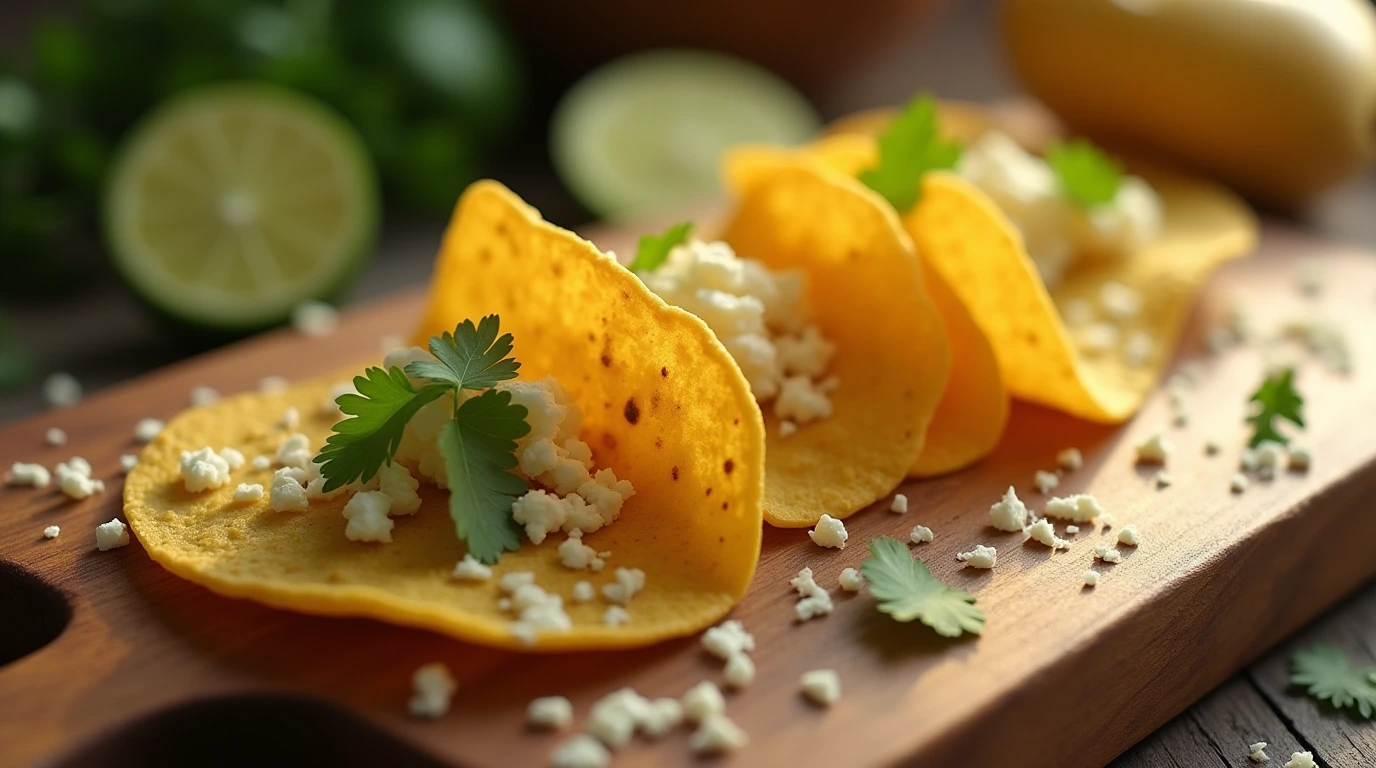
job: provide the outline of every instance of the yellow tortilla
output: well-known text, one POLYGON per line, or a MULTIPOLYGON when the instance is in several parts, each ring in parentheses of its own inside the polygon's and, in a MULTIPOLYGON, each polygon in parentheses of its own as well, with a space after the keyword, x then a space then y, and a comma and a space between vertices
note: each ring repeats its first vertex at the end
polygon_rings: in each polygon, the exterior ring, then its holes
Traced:
POLYGON ((513 332, 522 378, 557 377, 585 414, 581 437, 592 446, 597 467, 609 466, 636 487, 618 521, 584 539, 590 546, 612 552, 603 573, 568 570, 555 552, 562 534, 503 556, 486 583, 454 581, 449 574, 464 552, 447 510, 447 493, 422 482, 423 508, 414 516, 394 518, 393 544, 346 541, 341 510, 347 498, 312 502, 310 511, 276 513, 263 501, 235 505, 230 498, 237 482, 270 483, 271 471, 238 470, 225 488, 194 494, 186 492, 177 472, 180 451, 208 446, 236 446, 248 456, 273 452, 286 435, 275 425, 288 405, 303 413, 302 431, 319 447, 334 420, 318 414, 334 378, 294 387, 283 395, 246 394, 179 415, 146 450, 125 484, 126 518, 150 556, 173 572, 221 593, 307 613, 367 617, 435 630, 475 643, 519 650, 554 651, 636 647, 696 632, 718 621, 742 596, 753 574, 760 549, 764 461, 762 421, 746 382, 712 333, 697 318, 659 302, 635 277, 584 240, 540 220, 537 213, 496 182, 478 182, 462 196, 445 237, 418 341, 467 319, 499 312, 503 331, 513 332), (501 573, 532 570, 540 587, 562 596, 575 628, 567 632, 541 632, 534 647, 521 646, 509 632, 510 615, 497 609, 501 573), (610 583, 618 566, 644 569, 648 584, 629 604, 630 624, 610 628, 601 622, 608 602, 575 603, 569 599, 575 582, 610 583))
MULTIPOLYGON (((940 314, 950 351, 950 368, 938 407, 928 427, 923 450, 907 469, 910 476, 927 477, 959 470, 988 454, 997 444, 1007 423, 1009 400, 992 346, 942 274, 925 259, 918 253, 925 292, 917 301, 921 307, 930 299, 940 314)), ((817 158, 850 178, 872 163, 873 151, 866 143, 847 139, 824 139, 809 149, 809 155, 772 147, 744 147, 729 154, 723 167, 728 186, 737 191, 748 189, 784 168, 815 168, 817 158)), ((885 324, 907 311, 899 305, 885 308, 869 303, 875 320, 885 324)), ((849 186, 869 202, 889 210, 886 202, 848 177, 849 186)), ((835 301, 828 294, 821 294, 819 302, 835 301)), ((907 238, 902 238, 904 247, 911 247, 907 238)), ((912 344, 899 338, 894 344, 912 344)))
MULTIPOLYGON (((1009 391, 1016 398, 1045 405, 1089 420, 1117 424, 1135 413, 1169 361, 1178 333, 1195 295, 1219 264, 1248 254, 1255 246, 1257 226, 1254 214, 1235 196, 1219 186, 1137 162, 1130 167, 1154 187, 1163 201, 1164 217, 1161 237, 1119 262, 1078 261, 1053 291, 1048 291, 1022 243, 1021 235, 985 193, 951 173, 933 173, 924 178, 922 198, 902 219, 924 260, 943 276, 992 342, 1009 391), (1135 289, 1143 298, 1139 316, 1119 325, 1122 339, 1139 330, 1153 338, 1153 351, 1143 365, 1130 365, 1117 352, 1089 358, 1078 351, 1057 307, 1073 297, 1096 301, 1100 285, 1113 280, 1135 289)), ((872 133, 836 133, 801 151, 846 174, 854 175, 876 163, 877 149, 872 133)), ((944 104, 940 124, 963 142, 973 140, 993 124, 965 105, 951 115, 944 104)), ((878 132, 886 125, 879 114, 851 124, 859 130, 878 132)))
POLYGON ((721 237, 742 257, 758 259, 772 269, 802 269, 808 276, 808 297, 814 323, 838 347, 829 372, 839 377, 839 387, 831 394, 835 412, 827 418, 801 426, 794 435, 779 437, 777 421, 767 407, 765 520, 779 527, 813 526, 824 512, 841 519, 891 493, 919 458, 949 374, 950 348, 935 304, 927 292, 910 242, 890 207, 856 181, 818 165, 791 164, 760 175, 750 184, 738 187, 739 201, 721 237))

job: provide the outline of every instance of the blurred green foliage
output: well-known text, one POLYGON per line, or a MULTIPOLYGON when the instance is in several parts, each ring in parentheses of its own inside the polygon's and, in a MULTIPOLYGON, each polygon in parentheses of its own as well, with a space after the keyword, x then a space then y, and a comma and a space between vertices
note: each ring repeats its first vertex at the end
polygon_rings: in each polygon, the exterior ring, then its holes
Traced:
POLYGON ((7 271, 2 290, 29 298, 69 287, 79 278, 72 268, 72 250, 94 241, 95 213, 105 171, 124 134, 155 104, 180 90, 226 79, 262 79, 302 90, 334 106, 357 127, 375 157, 391 206, 446 213, 463 187, 482 173, 481 160, 513 130, 523 103, 522 65, 512 42, 484 1, 472 0, 87 0, 73 17, 45 19, 33 27, 27 59, 0 63, 0 267, 7 271))

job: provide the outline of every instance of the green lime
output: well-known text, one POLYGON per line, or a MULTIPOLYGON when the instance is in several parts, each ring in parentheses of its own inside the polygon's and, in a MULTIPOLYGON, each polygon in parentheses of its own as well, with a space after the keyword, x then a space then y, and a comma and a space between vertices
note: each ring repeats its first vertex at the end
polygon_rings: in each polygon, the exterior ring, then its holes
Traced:
POLYGON ((116 266, 134 290, 158 310, 180 321, 225 330, 248 330, 281 322, 302 300, 332 296, 346 285, 372 249, 378 212, 377 185, 374 169, 357 135, 342 119, 314 100, 286 90, 258 84, 231 84, 195 90, 172 100, 135 128, 117 157, 106 188, 103 214, 105 234, 116 266))
POLYGON ((551 128, 551 153, 564 184, 591 210, 606 217, 623 218, 669 209, 713 197, 718 191, 718 161, 722 152, 733 145, 750 142, 789 144, 805 141, 817 131, 820 120, 811 105, 785 81, 755 65, 725 55, 696 51, 669 50, 630 55, 596 70, 575 85, 556 108, 551 128))

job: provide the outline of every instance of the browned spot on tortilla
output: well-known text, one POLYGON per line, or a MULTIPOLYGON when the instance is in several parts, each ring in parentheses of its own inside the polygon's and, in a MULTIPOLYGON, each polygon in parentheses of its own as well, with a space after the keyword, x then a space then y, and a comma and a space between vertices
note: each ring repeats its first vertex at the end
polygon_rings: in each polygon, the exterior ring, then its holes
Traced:
POLYGON ((612 363, 612 358, 610 354, 604 351, 600 357, 600 363, 605 367, 611 367, 612 363))
POLYGON ((679 478, 679 469, 676 465, 671 468, 671 476, 674 481, 677 481, 679 478))
POLYGON ((667 367, 662 367, 660 372, 662 377, 666 377, 668 376, 668 372, 667 367))
POLYGON ((615 450, 617 446, 617 441, 615 436, 610 433, 603 433, 602 442, 605 447, 610 450, 615 450))
POLYGON ((638 423, 640 416, 640 409, 633 397, 627 400, 624 407, 623 412, 624 417, 628 423, 634 425, 638 423))
POLYGON ((723 467, 726 474, 731 474, 734 469, 734 459, 728 458, 724 463, 723 467))
POLYGON ((709 486, 706 490, 705 495, 710 497, 711 494, 713 489, 709 486))

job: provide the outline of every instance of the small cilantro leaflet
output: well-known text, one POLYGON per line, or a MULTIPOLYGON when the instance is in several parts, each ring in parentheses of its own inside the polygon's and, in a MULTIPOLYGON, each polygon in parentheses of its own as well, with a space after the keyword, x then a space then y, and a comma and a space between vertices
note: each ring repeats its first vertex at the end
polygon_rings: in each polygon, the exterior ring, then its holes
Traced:
POLYGON ((949 587, 933 576, 922 561, 913 557, 904 544, 890 537, 882 536, 871 541, 869 547, 871 554, 860 566, 873 596, 880 601, 877 609, 903 623, 917 619, 945 637, 956 637, 965 632, 980 635, 985 623, 985 615, 973 605, 975 598, 965 591, 949 587))
POLYGON ((1272 441, 1287 445, 1290 439, 1278 431, 1274 420, 1284 419, 1301 428, 1305 426, 1302 411, 1304 400, 1294 387, 1294 368, 1285 368, 1269 373, 1248 401, 1252 411, 1245 421, 1253 427, 1253 434, 1249 441, 1250 446, 1255 447, 1264 441, 1272 441))
POLYGON ((487 390, 480 395, 464 401, 456 411, 455 418, 443 426, 438 443, 445 465, 450 492, 450 513, 455 523, 458 537, 467 543, 469 553, 482 563, 496 563, 502 552, 519 549, 521 530, 512 516, 512 503, 529 489, 524 480, 508 471, 517 466, 514 441, 528 433, 526 407, 512 404, 510 391, 487 390))
POLYGON ((1358 667, 1351 664, 1346 655, 1341 649, 1331 645, 1318 644, 1296 652, 1292 658, 1291 684, 1305 687, 1307 694, 1320 701, 1326 701, 1336 708, 1351 708, 1368 720, 1376 716, 1376 669, 1358 667))
POLYGON ((1087 140, 1078 139, 1065 143, 1057 143, 1050 146, 1046 153, 1046 159, 1056 176, 1063 194, 1079 207, 1087 209, 1112 202, 1121 184, 1122 172, 1117 162, 1087 140))
POLYGON ((447 382, 457 389, 481 390, 490 388, 503 381, 515 378, 520 365, 516 360, 508 357, 513 348, 513 338, 510 333, 498 337, 500 319, 494 314, 482 318, 476 328, 470 319, 457 326, 453 334, 446 332, 430 339, 429 348, 438 361, 416 361, 406 366, 406 374, 439 382, 447 382))
POLYGON ((878 165, 859 173, 859 180, 882 196, 901 214, 906 213, 920 198, 922 176, 929 171, 954 168, 962 152, 961 144, 943 140, 938 134, 936 101, 931 95, 923 93, 913 99, 877 139, 878 165))
POLYGON ((325 492, 337 489, 355 480, 370 481, 384 462, 389 462, 401 440, 406 424, 419 409, 448 391, 450 387, 443 384, 430 384, 416 391, 401 368, 393 366, 389 372, 377 367, 367 369, 364 376, 355 377, 354 384, 357 394, 349 393, 339 396, 336 402, 343 413, 352 417, 338 422, 316 460, 321 466, 321 473, 326 479, 325 492))
POLYGON ((686 242, 694 227, 693 222, 684 222, 671 226, 661 234, 647 234, 640 238, 636 257, 628 268, 634 272, 644 272, 653 271, 663 264, 673 248, 686 242))

